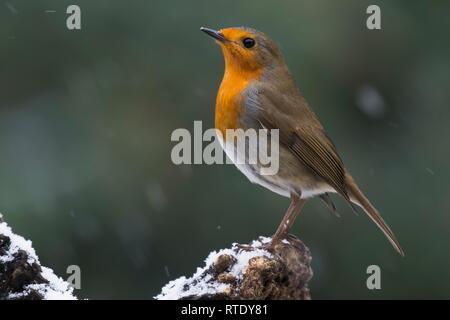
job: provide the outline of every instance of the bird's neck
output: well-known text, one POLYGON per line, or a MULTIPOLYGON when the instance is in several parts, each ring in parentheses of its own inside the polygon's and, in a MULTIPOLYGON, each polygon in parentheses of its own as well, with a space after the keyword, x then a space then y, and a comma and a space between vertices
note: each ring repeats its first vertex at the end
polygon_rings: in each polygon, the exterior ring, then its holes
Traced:
POLYGON ((226 61, 224 74, 218 93, 216 102, 215 126, 225 138, 226 129, 236 129, 240 127, 240 122, 239 120, 243 111, 243 93, 251 82, 260 79, 262 72, 258 69, 248 69, 226 61))

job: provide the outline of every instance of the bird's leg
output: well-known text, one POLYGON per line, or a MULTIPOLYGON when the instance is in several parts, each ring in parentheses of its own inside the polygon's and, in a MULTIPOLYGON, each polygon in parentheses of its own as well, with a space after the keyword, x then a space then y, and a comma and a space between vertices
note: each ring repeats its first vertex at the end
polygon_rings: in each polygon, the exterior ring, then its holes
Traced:
POLYGON ((292 227, 306 200, 302 199, 297 194, 291 193, 291 201, 290 205, 285 214, 276 232, 273 236, 270 246, 272 248, 282 240, 285 239, 291 227, 292 227))

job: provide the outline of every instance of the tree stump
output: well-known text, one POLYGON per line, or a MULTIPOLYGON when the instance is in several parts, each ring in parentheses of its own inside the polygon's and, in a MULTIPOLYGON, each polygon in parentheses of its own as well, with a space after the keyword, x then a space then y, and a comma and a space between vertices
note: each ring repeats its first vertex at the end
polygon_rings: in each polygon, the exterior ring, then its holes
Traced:
POLYGON ((184 300, 208 300, 212 299, 233 300, 272 300, 277 299, 302 300, 311 299, 308 284, 313 274, 311 267, 311 255, 309 249, 295 236, 289 235, 288 239, 284 240, 269 252, 265 248, 272 239, 262 237, 248 245, 233 244, 231 248, 210 253, 206 260, 204 268, 198 268, 197 272, 190 278, 182 277, 168 283, 155 299, 184 300))

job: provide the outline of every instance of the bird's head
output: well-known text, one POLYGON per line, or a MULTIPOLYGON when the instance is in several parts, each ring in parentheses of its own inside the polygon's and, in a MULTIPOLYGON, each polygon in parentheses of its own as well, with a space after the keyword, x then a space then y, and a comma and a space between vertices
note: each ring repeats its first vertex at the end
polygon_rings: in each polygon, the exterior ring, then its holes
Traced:
POLYGON ((245 27, 224 28, 217 31, 212 29, 202 27, 201 30, 215 39, 222 49, 224 55, 225 63, 227 68, 238 69, 242 71, 261 71, 267 68, 272 68, 284 64, 282 55, 278 47, 268 36, 261 32, 251 28, 245 27))

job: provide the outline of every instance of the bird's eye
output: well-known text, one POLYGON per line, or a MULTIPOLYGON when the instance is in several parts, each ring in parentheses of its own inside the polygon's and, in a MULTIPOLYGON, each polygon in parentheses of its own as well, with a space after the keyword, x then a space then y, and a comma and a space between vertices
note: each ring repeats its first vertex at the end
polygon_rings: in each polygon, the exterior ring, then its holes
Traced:
POLYGON ((255 40, 251 38, 245 38, 243 41, 243 43, 244 47, 248 48, 252 48, 255 44, 255 40))

